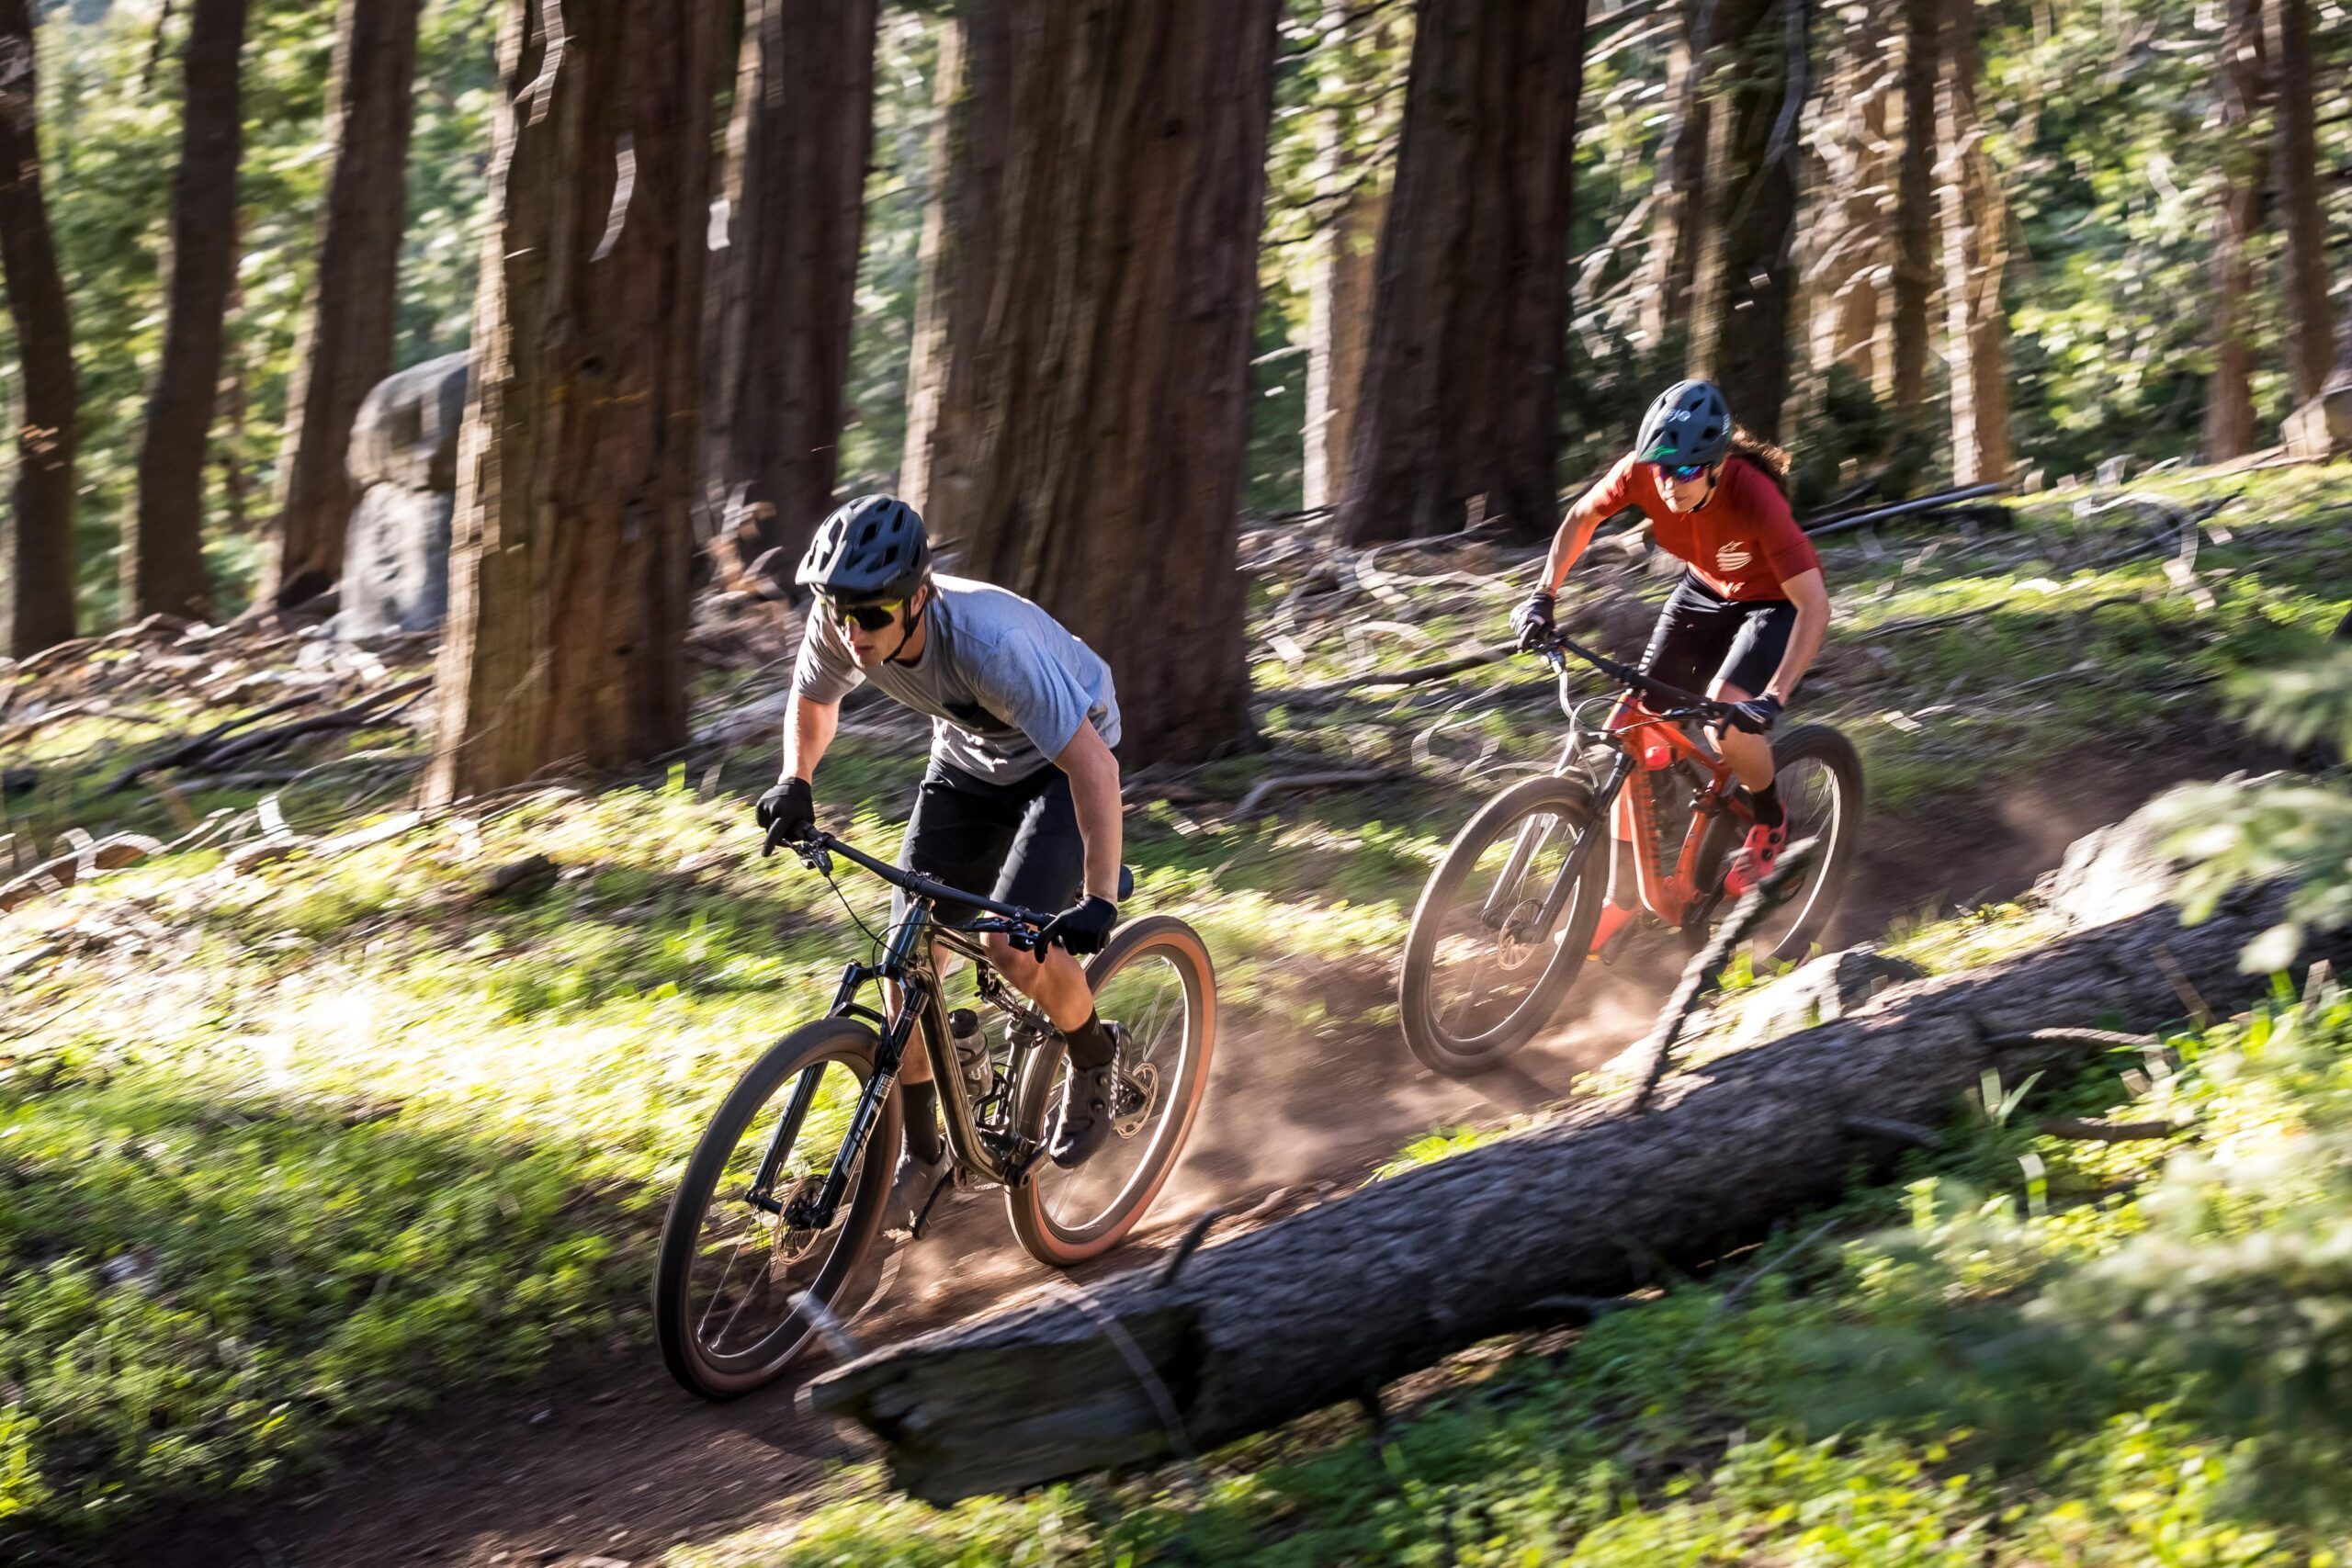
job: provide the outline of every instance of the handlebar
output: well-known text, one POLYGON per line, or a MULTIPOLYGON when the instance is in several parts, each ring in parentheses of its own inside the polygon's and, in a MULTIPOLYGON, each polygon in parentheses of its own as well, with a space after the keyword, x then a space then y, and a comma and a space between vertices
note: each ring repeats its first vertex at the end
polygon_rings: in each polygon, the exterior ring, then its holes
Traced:
POLYGON ((820 829, 797 840, 785 839, 779 831, 771 829, 763 854, 771 856, 779 847, 789 848, 811 869, 830 872, 831 855, 837 854, 910 896, 933 901, 968 906, 998 919, 972 924, 967 930, 1003 932, 1018 950, 1033 951, 1043 929, 1054 917, 1000 903, 987 897, 958 889, 876 858, 820 829))
POLYGON ((1563 652, 1572 654, 1605 674, 1645 695, 1658 697, 1675 705, 1676 711, 1660 716, 1679 717, 1687 715, 1709 720, 1720 719, 1729 712, 1730 705, 1692 693, 1655 678, 1639 670, 1583 647, 1564 633, 1554 630, 1545 643, 1533 649, 1556 671, 1565 675, 1566 667, 1563 652))

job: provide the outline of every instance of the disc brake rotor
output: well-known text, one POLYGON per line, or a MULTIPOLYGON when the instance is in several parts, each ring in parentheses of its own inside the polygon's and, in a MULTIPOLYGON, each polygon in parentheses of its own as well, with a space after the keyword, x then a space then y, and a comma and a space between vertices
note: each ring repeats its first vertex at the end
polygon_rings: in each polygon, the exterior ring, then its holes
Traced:
MULTIPOLYGON (((772 1267, 780 1276, 808 1257, 824 1233, 815 1228, 787 1224, 780 1215, 775 1219, 771 1241, 772 1267)), ((787 1213, 796 1201, 813 1199, 823 1184, 823 1173, 812 1173, 800 1178, 782 1197, 783 1209, 787 1213)))
POLYGON ((1144 1125, 1157 1099, 1160 1077, 1156 1064, 1147 1062, 1119 1076, 1118 1103, 1113 1117, 1112 1126, 1114 1134, 1122 1139, 1131 1139, 1144 1125))

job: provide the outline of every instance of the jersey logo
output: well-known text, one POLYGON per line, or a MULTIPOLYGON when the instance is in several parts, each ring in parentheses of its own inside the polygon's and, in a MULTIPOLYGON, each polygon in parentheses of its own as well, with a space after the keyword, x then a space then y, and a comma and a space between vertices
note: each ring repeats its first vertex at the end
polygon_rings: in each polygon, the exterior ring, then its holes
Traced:
POLYGON ((1726 572, 1736 572, 1749 566, 1754 558, 1750 551, 1742 544, 1735 542, 1725 544, 1719 547, 1716 559, 1720 570, 1726 572))

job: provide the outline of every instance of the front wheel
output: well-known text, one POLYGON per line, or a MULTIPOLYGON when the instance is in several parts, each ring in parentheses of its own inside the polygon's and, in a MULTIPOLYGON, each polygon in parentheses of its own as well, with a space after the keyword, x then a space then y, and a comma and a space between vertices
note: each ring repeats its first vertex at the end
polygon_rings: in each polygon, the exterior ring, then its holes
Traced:
POLYGON ((1415 908, 1400 974, 1400 1017, 1407 1042, 1418 1060, 1436 1072, 1461 1077, 1492 1066, 1525 1043, 1547 1021, 1587 955, 1610 875, 1609 829, 1586 783, 1576 777, 1548 775, 1521 781, 1490 801, 1465 824, 1434 870, 1415 908), (1560 887, 1573 854, 1592 835, 1572 887, 1560 887))
POLYGON ((794 1031, 751 1065, 712 1118, 685 1168, 665 1219, 657 1265, 654 1303, 658 1336, 668 1370, 690 1392, 713 1400, 732 1399, 774 1381, 807 1348, 881 1229, 901 1137, 901 1100, 893 1091, 850 1168, 847 1185, 831 1223, 821 1229, 787 1224, 781 1211, 818 1190, 840 1149, 858 1099, 876 1070, 876 1032, 854 1019, 829 1018, 794 1031))
MULTIPOLYGON (((1859 755, 1842 733, 1826 725, 1806 724, 1774 737, 1775 786, 1787 816, 1788 843, 1816 840, 1812 863, 1778 908, 1767 914, 1748 940, 1749 951, 1757 957, 1789 963, 1803 961, 1837 912, 1858 855, 1864 813, 1863 773, 1859 755)), ((1719 913, 1728 914, 1728 900, 1719 913)))
MULTIPOLYGON (((1170 916, 1150 916, 1122 927, 1086 967, 1099 1018, 1124 1026, 1126 1038, 1119 1058, 1119 1096, 1111 1140, 1076 1169, 1064 1170, 1041 1155, 1022 1181, 1007 1189, 1008 1217, 1023 1247, 1041 1262, 1065 1269, 1102 1255, 1123 1241, 1146 1212, 1175 1166, 1203 1099, 1216 1033, 1217 1008, 1213 967, 1205 946, 1191 927, 1170 916)), ((1030 1053, 1014 1092, 1013 1126, 1046 1134, 1066 1074, 1066 1052, 1057 1036, 1030 1053)))

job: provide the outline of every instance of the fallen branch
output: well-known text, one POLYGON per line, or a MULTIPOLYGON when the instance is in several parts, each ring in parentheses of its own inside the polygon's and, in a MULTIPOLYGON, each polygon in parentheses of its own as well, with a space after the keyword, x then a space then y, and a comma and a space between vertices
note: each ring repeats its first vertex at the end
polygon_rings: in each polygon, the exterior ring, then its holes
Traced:
POLYGON ((1368 672, 1321 684, 1261 693, 1258 701, 1272 704, 1322 700, 1375 687, 1408 686, 1442 680, 1510 658, 1516 650, 1515 645, 1502 643, 1470 654, 1393 671, 1368 672))
MULTIPOLYGON (((898 1484, 935 1503, 1209 1449, 1346 1400, 1521 1324, 1537 1302, 1610 1298, 1716 1258, 1841 1190, 1854 1164, 1889 1152, 1856 1118, 1932 1128, 1996 1065, 2005 1073, 2079 1053, 2075 1035, 2028 1053, 1996 1043, 2088 1017, 2145 1029, 2172 1021, 2179 1005, 2145 960, 2160 942, 2203 997, 2241 998, 2261 987, 2237 967, 2243 943, 2280 917, 2286 890, 2276 886, 2233 902, 2202 926, 2183 929, 2167 905, 2074 933, 1984 969, 1894 986, 1854 1013, 1666 1078, 1646 1115, 1624 1116, 1623 1100, 1579 1104, 1523 1132, 1379 1183, 1195 1254, 1166 1290, 1141 1269, 1093 1285, 1088 1309, 1037 1300, 871 1353, 813 1381, 803 1398, 817 1413, 858 1422, 881 1438, 898 1484), (1130 1368, 1139 1356, 1175 1409, 1172 1424, 1130 1368)), ((2352 959, 2352 933, 2312 938, 2304 958, 2352 959)))
POLYGON ((2077 1141, 2120 1142, 2165 1138, 2180 1129, 2177 1124, 2163 1120, 2117 1123, 2066 1118, 2052 1118, 2041 1122, 2039 1129, 2043 1134, 2077 1141))
POLYGON ((1236 822, 1248 819, 1273 795, 1300 789, 1342 785, 1362 785, 1393 780, 1404 776, 1393 769, 1334 769, 1283 775, 1259 781, 1248 791, 1227 818, 1236 822))

